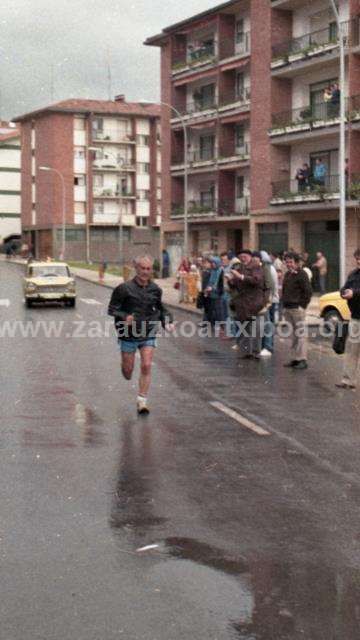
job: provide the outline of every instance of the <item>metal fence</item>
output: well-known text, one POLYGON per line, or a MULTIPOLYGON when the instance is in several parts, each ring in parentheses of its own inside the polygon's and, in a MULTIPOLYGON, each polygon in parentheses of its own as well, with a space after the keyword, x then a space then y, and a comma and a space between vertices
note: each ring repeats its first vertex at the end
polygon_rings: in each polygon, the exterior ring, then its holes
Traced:
MULTIPOLYGON (((336 24, 332 23, 323 29, 311 32, 299 37, 284 41, 272 47, 272 59, 276 59, 299 53, 306 55, 317 49, 327 45, 337 44, 339 39, 336 24)), ((341 22, 342 33, 346 38, 346 44, 351 47, 359 45, 359 18, 358 16, 349 21, 341 22)))

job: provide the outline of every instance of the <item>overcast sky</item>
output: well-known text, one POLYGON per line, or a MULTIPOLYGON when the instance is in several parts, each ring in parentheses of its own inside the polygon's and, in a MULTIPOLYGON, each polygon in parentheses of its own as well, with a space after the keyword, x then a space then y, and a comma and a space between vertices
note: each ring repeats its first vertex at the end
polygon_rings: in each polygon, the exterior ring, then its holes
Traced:
POLYGON ((0 0, 0 114, 3 119, 8 119, 51 102, 52 91, 51 87, 52 67, 54 80, 53 93, 55 101, 73 97, 108 99, 107 60, 109 56, 112 73, 112 94, 125 93, 128 100, 133 101, 143 98, 154 101, 159 100, 159 49, 144 47, 142 43, 148 37, 158 33, 165 27, 220 3, 214 0, 72 0, 0 0))

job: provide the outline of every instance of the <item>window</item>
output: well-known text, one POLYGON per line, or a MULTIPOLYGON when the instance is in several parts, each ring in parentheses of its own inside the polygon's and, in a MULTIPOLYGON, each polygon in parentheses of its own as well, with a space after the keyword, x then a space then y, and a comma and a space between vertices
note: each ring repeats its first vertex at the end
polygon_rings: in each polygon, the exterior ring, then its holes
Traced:
MULTIPOLYGON (((66 241, 71 241, 84 242, 85 240, 85 230, 83 229, 77 229, 73 228, 75 229, 66 229, 65 233, 65 237, 66 241)), ((57 241, 58 243, 62 241, 62 229, 57 229, 56 235, 57 241)))
POLYGON ((236 179, 236 198, 239 199, 244 197, 244 176, 237 176, 236 179))
POLYGON ((329 41, 332 42, 336 42, 338 38, 338 27, 336 22, 334 21, 329 24, 329 41))
POLYGON ((74 129, 84 131, 85 129, 85 118, 75 117, 74 120, 74 129))
POLYGON ((74 158, 77 159, 85 159, 85 151, 83 148, 75 147, 74 152, 74 158))
POLYGON ((137 144, 141 146, 149 146, 150 140, 150 136, 148 135, 138 135, 136 136, 137 142, 137 144))
POLYGON ((236 37, 236 43, 241 44, 243 44, 245 36, 244 31, 244 19, 238 19, 236 23, 236 31, 235 29, 236 37))
POLYGON ((96 173, 93 176, 93 186, 96 188, 101 188, 103 185, 103 175, 96 173))
POLYGON ((158 174, 157 177, 157 187, 160 188, 162 187, 162 178, 161 174, 158 174))
POLYGON ((94 118, 92 123, 93 131, 103 131, 103 118, 94 118))
POLYGON ((84 214, 85 212, 85 202, 76 202, 75 200, 74 205, 74 213, 79 214, 84 214))
POLYGON ((215 146, 215 136, 211 135, 206 136, 200 136, 200 160, 210 160, 214 158, 215 146))
POLYGON ((215 185, 210 185, 206 190, 202 189, 200 192, 200 206, 209 209, 213 209, 215 204, 215 185))
POLYGON ((136 216, 136 226, 141 227, 147 227, 148 225, 148 218, 143 216, 136 216))
POLYGON ((86 185, 85 176, 81 175, 82 176, 74 176, 74 185, 77 186, 84 186, 86 185))
POLYGON ((148 190, 137 190, 137 199, 142 200, 149 200, 150 198, 150 191, 148 190))
POLYGON ((237 150, 239 149, 243 149, 245 146, 245 128, 243 124, 237 124, 235 127, 235 146, 237 150))
POLYGON ((94 213, 97 214, 103 214, 104 212, 104 203, 102 202, 94 202, 94 206, 93 204, 94 209, 94 213))
POLYGON ((215 84, 208 84, 210 85, 205 85, 194 91, 193 95, 193 99, 196 106, 200 110, 208 108, 212 108, 215 104, 215 84))
POLYGON ((219 247, 219 242, 218 231, 214 230, 212 231, 211 232, 210 243, 211 251, 216 254, 218 253, 219 247))
POLYGON ((239 71, 236 75, 235 84, 235 94, 237 98, 243 98, 244 96, 244 73, 239 71))
POLYGON ((137 163, 137 171, 142 174, 149 174, 150 172, 150 164, 148 163, 137 163))

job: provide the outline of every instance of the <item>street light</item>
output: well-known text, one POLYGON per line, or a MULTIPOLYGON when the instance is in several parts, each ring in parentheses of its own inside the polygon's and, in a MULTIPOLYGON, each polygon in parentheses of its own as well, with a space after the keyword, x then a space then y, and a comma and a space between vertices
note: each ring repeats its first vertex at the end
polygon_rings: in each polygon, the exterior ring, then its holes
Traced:
POLYGON ((335 18, 337 26, 339 41, 340 67, 339 85, 340 95, 340 130, 339 153, 339 179, 340 183, 339 224, 339 245, 340 263, 339 267, 340 275, 340 286, 343 285, 346 279, 346 185, 345 162, 345 128, 346 124, 345 93, 345 37, 343 31, 338 8, 336 4, 335 0, 330 0, 335 18))
MULTIPOLYGON (((174 112, 181 122, 183 130, 184 136, 184 236, 183 251, 184 257, 188 257, 188 239, 189 235, 188 212, 188 133, 186 124, 184 119, 180 112, 175 107, 168 103, 160 101, 159 105, 160 104, 167 107, 174 112)), ((140 105, 145 107, 154 104, 143 99, 141 102, 140 100, 140 105)))
MULTIPOLYGON (((111 151, 105 151, 106 155, 110 156, 119 166, 119 216, 118 220, 119 224, 119 241, 118 243, 120 267, 123 262, 123 247, 124 243, 123 224, 122 210, 123 206, 122 187, 122 168, 124 164, 124 158, 117 158, 111 151)), ((88 147, 88 150, 97 152, 102 148, 93 146, 95 147, 88 147)))
POLYGON ((65 255, 65 251, 66 243, 65 236, 66 214, 66 199, 65 180, 63 174, 59 170, 52 167, 44 166, 39 166, 39 170, 43 171, 52 172, 59 176, 61 181, 62 187, 62 247, 60 255, 60 259, 64 261, 65 255))

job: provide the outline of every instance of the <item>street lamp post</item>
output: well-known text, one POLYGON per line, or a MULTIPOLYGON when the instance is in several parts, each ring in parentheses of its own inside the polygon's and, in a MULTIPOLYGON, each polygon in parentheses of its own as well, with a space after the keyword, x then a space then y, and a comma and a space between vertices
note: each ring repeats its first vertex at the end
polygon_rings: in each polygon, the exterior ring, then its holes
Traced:
MULTIPOLYGON (((167 107, 174 112, 179 119, 181 123, 183 129, 184 139, 184 236, 183 251, 184 257, 188 257, 189 246, 189 234, 188 211, 188 133, 186 123, 183 117, 179 111, 172 105, 166 102, 160 101, 160 104, 167 107)), ((151 104, 153 104, 149 102, 144 100, 139 103, 144 106, 151 104)))
MULTIPOLYGON (((118 215, 119 232, 118 245, 120 266, 124 264, 123 255, 124 238, 123 227, 123 219, 122 212, 123 204, 122 181, 122 168, 124 164, 124 158, 117 158, 112 152, 106 151, 106 155, 110 156, 119 166, 119 217, 118 215)), ((96 152, 100 150, 100 147, 93 146, 88 148, 88 150, 96 152)))
POLYGON ((38 170, 52 172, 56 174, 60 178, 62 186, 62 247, 60 256, 59 256, 61 260, 65 260, 66 237, 65 238, 66 220, 66 197, 65 180, 63 174, 59 170, 52 167, 46 166, 40 166, 38 170))
POLYGON ((345 138, 346 114, 345 79, 345 37, 340 19, 339 11, 335 0, 330 0, 337 25, 339 41, 340 67, 339 85, 340 95, 340 128, 339 151, 339 190, 340 194, 339 215, 339 247, 340 263, 339 267, 340 277, 340 286, 343 285, 346 279, 346 185, 345 162, 345 138))

